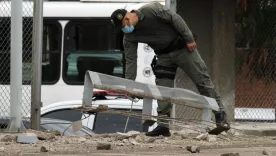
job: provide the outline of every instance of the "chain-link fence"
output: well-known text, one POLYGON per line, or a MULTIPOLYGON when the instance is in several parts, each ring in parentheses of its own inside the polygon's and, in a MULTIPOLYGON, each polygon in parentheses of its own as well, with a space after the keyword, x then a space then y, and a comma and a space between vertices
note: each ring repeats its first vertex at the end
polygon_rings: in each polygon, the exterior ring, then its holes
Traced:
MULTIPOLYGON (((6 1, 2 1, 0 6, 0 56, 0 79, 1 83, 0 94, 1 103, 0 107, 1 115, 1 120, 4 120, 8 118, 10 114, 10 85, 9 87, 10 79, 10 37, 11 39, 10 32, 10 28, 11 23, 10 19, 6 16, 9 15, 11 11, 10 2, 6 1)), ((0 128, 2 129, 6 127, 3 123, 0 128)))
POLYGON ((23 64, 22 77, 23 81, 22 94, 22 106, 23 110, 22 111, 24 117, 25 115, 30 114, 31 106, 31 89, 32 71, 32 58, 33 36, 33 1, 31 0, 23 0, 24 5, 23 6, 23 18, 24 16, 23 20, 23 52, 22 57, 23 64))
MULTIPOLYGON (((211 1, 201 0, 194 1, 182 0, 177 0, 177 13, 181 15, 193 31, 198 37, 198 42, 199 51, 207 66, 209 72, 215 85, 221 93, 223 102, 234 106, 233 115, 237 121, 263 121, 261 122, 275 121, 276 87, 276 40, 275 36, 276 30, 276 1, 272 0, 236 0, 236 6, 233 5, 233 22, 227 25, 222 26, 231 14, 231 2, 223 4, 216 0, 211 1), (231 66, 235 71, 232 76, 222 74, 227 74, 224 70, 231 69, 223 65, 218 65, 224 63, 216 63, 222 61, 228 61, 233 58, 233 62, 231 66), (235 97, 232 104, 228 99, 232 97, 224 89, 229 81, 231 86, 233 82, 235 93, 232 93, 235 97), (236 49, 232 51, 226 48, 220 48, 214 47, 214 41, 222 47, 230 47, 235 45, 236 49), (214 33, 215 31, 227 34, 224 38, 223 35, 214 33), (230 38, 231 34, 235 35, 235 42, 230 38), (229 28, 233 26, 233 29, 229 28), (221 81, 226 81, 226 83, 221 81)), ((186 88, 198 92, 195 86, 185 73, 179 71, 176 78, 176 87, 186 88)), ((190 108, 185 108, 181 106, 177 106, 176 111, 176 116, 190 118, 190 115, 199 114, 190 108)), ((232 107, 225 107, 229 110, 232 107)))
MULTIPOLYGON (((10 115, 10 81, 11 79, 10 75, 11 71, 10 64, 11 59, 10 55, 11 49, 11 1, 5 0, 7 1, 0 1, 0 61, 0 121, 0 128, 2 129, 6 128, 7 119, 9 119, 10 115)), ((31 70, 32 56, 32 45, 33 9, 33 5, 32 1, 28 0, 23 0, 22 10, 23 10, 23 29, 22 53, 23 51, 22 58, 22 63, 23 67, 22 76, 22 85, 23 83, 22 92, 22 115, 26 116, 30 114, 31 100, 31 78, 32 74, 31 70)))
POLYGON ((243 111, 244 113, 240 112, 240 118, 246 118, 253 120, 275 121, 275 111, 276 81, 276 26, 275 28, 276 20, 276 2, 273 0, 241 0, 237 2, 236 23, 236 62, 235 66, 236 72, 236 93, 235 108, 249 108, 243 111))

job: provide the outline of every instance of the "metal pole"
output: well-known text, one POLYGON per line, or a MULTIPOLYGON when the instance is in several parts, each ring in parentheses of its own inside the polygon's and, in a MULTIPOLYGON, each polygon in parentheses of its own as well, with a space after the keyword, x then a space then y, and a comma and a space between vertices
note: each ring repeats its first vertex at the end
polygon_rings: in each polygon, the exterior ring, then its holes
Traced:
POLYGON ((171 0, 165 0, 165 6, 168 8, 170 8, 171 4, 171 0))
POLYGON ((174 12, 177 12, 177 0, 171 0, 170 6, 170 10, 174 12))
POLYGON ((22 1, 20 0, 11 0, 11 57, 11 75, 10 88, 11 89, 10 96, 10 115, 11 119, 9 125, 7 129, 8 132, 21 132, 24 128, 22 125, 21 109, 22 109, 21 105, 22 95, 22 1))
MULTIPOLYGON (((171 11, 176 12, 176 0, 165 0, 165 3, 166 7, 170 9, 171 11)), ((175 104, 173 104, 171 112, 171 117, 174 118, 176 117, 176 110, 175 106, 176 108, 175 104)), ((174 87, 176 86, 175 83, 176 84, 174 80, 174 87)), ((174 121, 173 119, 172 123, 173 125, 174 121)))
POLYGON ((40 118, 41 98, 41 76, 42 56, 43 26, 43 0, 35 0, 34 3, 34 17, 33 38, 33 42, 34 44, 32 57, 33 71, 32 81, 31 94, 31 129, 39 130, 40 128, 40 118))

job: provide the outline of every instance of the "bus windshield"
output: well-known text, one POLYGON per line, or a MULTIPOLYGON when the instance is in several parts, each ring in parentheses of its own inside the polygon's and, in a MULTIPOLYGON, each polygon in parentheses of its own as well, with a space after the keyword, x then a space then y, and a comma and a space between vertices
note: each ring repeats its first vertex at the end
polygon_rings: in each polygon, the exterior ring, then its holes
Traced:
POLYGON ((66 25, 65 30, 65 36, 63 66, 63 77, 64 81, 68 84, 77 84, 79 85, 84 83, 84 76, 86 71, 88 70, 110 75, 119 77, 123 77, 124 73, 124 57, 122 49, 121 36, 115 36, 114 29, 109 20, 82 20, 72 21, 66 25))

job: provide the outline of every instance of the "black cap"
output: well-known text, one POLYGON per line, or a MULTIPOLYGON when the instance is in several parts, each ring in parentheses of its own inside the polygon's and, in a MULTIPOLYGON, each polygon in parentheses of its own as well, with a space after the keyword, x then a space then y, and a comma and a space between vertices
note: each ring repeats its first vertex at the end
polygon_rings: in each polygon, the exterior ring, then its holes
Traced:
POLYGON ((121 30, 122 28, 122 21, 124 18, 127 12, 127 10, 123 9, 118 9, 114 11, 111 16, 111 21, 113 25, 114 25, 117 32, 121 30))

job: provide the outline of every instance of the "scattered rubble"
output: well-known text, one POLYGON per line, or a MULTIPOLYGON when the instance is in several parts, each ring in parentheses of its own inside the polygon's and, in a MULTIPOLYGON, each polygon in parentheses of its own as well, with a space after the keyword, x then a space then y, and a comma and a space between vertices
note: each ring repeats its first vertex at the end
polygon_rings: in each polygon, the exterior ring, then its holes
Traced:
POLYGON ((195 137, 194 139, 199 141, 204 140, 206 140, 208 136, 208 133, 203 133, 205 134, 201 134, 195 137))
POLYGON ((196 146, 188 146, 186 147, 187 151, 188 151, 192 153, 200 153, 200 147, 196 146))
POLYGON ((157 138, 151 137, 153 138, 148 138, 146 142, 149 143, 154 143, 155 142, 157 138))
POLYGON ((111 150, 111 144, 109 143, 98 143, 97 146, 97 150, 111 150))
POLYGON ((38 131, 29 129, 25 132, 30 133, 32 133, 36 135, 37 135, 38 139, 41 140, 48 140, 55 139, 55 134, 54 134, 50 132, 46 132, 38 131))
POLYGON ((41 146, 40 151, 41 152, 48 152, 48 150, 45 146, 41 146))
POLYGON ((217 140, 217 136, 215 135, 208 135, 206 140, 209 142, 216 142, 217 140))
POLYGON ((116 136, 116 140, 123 141, 125 139, 127 139, 131 137, 131 134, 123 133, 116 133, 119 135, 116 136))
POLYGON ((186 133, 182 131, 177 131, 179 132, 174 132, 173 135, 177 136, 181 136, 182 139, 187 139, 188 138, 187 133, 186 133))
POLYGON ((5 141, 5 145, 10 145, 12 143, 6 142, 5 141))
POLYGON ((138 134, 135 138, 135 140, 139 143, 144 142, 144 138, 139 135, 138 134))
POLYGON ((131 143, 133 145, 139 145, 139 143, 134 140, 132 140, 131 143))
POLYGON ((271 155, 269 153, 265 148, 262 152, 263 155, 271 155))
POLYGON ((16 138, 18 138, 14 135, 5 135, 1 140, 1 142, 16 142, 16 138))
POLYGON ((204 134, 201 134, 195 137, 194 139, 198 141, 205 141, 203 140, 210 142, 216 142, 217 140, 217 135, 213 135, 206 133, 202 133, 204 134))
POLYGON ((80 137, 78 141, 81 142, 85 142, 87 139, 83 137, 81 137, 81 139, 80 137))
POLYGON ((70 143, 69 140, 64 140, 63 143, 65 144, 69 144, 70 143))
POLYGON ((3 147, 1 147, 0 150, 0 152, 4 152, 5 148, 3 147))
MULTIPOLYGON (((56 136, 52 133, 44 132, 28 131, 27 133, 4 135, 3 134, 1 138, 3 149, 3 151, 0 147, 0 155, 7 152, 16 152, 11 150, 12 147, 19 147, 19 149, 28 148, 32 150, 31 153, 35 149, 36 151, 45 152, 50 152, 54 154, 58 153, 61 151, 65 151, 71 154, 80 148, 80 149, 85 148, 82 152, 86 152, 91 150, 113 150, 110 152, 125 151, 129 151, 132 147, 137 153, 141 149, 147 151, 157 151, 176 150, 176 152, 186 150, 192 153, 200 153, 203 147, 207 152, 210 149, 205 149, 207 147, 212 147, 216 148, 220 146, 224 147, 228 146, 232 148, 236 147, 243 147, 249 144, 249 146, 261 144, 262 142, 265 143, 263 147, 267 144, 271 144, 276 145, 276 140, 271 140, 271 137, 249 137, 245 136, 246 139, 241 138, 242 136, 235 138, 231 135, 223 134, 227 136, 222 136, 210 135, 206 133, 198 134, 200 133, 188 133, 184 131, 172 133, 172 137, 165 137, 161 136, 157 137, 149 137, 142 133, 134 131, 130 131, 126 133, 106 134, 102 134, 90 136, 73 136, 69 137, 65 136, 56 136), (16 140, 16 136, 25 137, 40 137, 46 140, 40 140, 33 145, 17 144, 16 140), (49 147, 53 147, 56 149, 54 151, 49 147), (227 137, 231 138, 231 140, 226 140, 227 137), (53 137, 55 139, 52 141, 53 137)), ((239 153, 227 153, 220 156, 239 156, 239 153)), ((258 151, 261 156, 263 148, 258 151)), ((268 155, 264 153, 265 152, 269 152, 264 150, 262 155, 268 155)), ((269 154, 274 152, 272 149, 269 154)), ((265 149, 269 150, 269 148, 265 149)))

